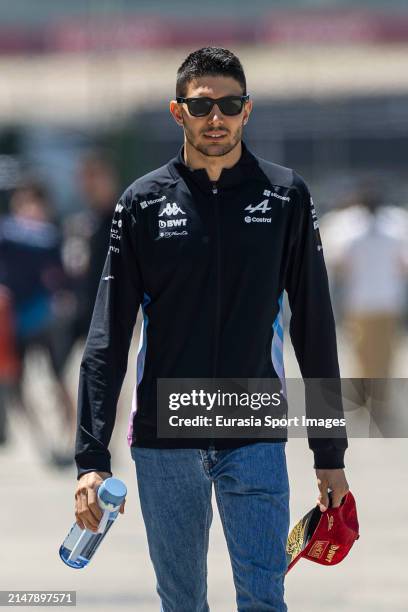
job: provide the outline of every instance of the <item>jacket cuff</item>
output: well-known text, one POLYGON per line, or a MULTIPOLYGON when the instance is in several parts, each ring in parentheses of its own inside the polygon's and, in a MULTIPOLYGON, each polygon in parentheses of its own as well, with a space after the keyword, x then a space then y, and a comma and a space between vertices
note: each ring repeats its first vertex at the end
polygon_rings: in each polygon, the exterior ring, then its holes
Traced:
POLYGON ((320 449, 318 450, 314 450, 314 469, 340 469, 345 467, 344 462, 345 449, 333 449, 329 450, 325 449, 320 449))
POLYGON ((79 480, 83 474, 93 472, 109 472, 112 478, 113 473, 108 470, 93 469, 85 470, 78 469, 77 481, 78 480, 79 480))
POLYGON ((80 457, 76 456, 75 458, 77 469, 77 481, 82 475, 82 474, 94 471, 101 472, 108 472, 112 474, 110 462, 110 458, 103 455, 96 453, 94 453, 89 455, 80 457))

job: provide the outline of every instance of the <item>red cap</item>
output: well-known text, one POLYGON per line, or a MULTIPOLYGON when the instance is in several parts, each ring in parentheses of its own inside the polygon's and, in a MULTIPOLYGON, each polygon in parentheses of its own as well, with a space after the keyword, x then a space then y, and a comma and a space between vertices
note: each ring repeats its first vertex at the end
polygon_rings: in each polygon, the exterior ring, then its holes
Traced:
MULTIPOLYGON (((341 505, 335 508, 329 507, 325 512, 321 512, 318 506, 309 511, 295 526, 289 534, 286 550, 288 567, 287 573, 301 557, 323 565, 335 565, 342 561, 350 550, 355 540, 359 538, 359 527, 355 500, 350 490, 342 500, 341 505)), ((329 495, 331 503, 331 493, 329 495)))

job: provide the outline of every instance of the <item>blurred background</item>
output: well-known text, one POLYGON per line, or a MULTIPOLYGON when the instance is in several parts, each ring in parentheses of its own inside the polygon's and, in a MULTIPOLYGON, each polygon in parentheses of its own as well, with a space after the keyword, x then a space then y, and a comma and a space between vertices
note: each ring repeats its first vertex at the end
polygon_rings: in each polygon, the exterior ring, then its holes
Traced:
MULTIPOLYGON (((175 94, 175 72, 190 51, 206 45, 224 46, 235 52, 242 61, 255 107, 244 138, 255 154, 296 169, 309 183, 318 212, 337 325, 342 376, 393 379, 408 377, 408 170, 408 7, 404 0, 256 0, 157 1, 123 0, 0 1, 0 472, 4 502, 0 510, 0 589, 76 590, 80 610, 159 610, 137 494, 134 468, 126 441, 140 325, 138 320, 111 448, 113 473, 127 482, 129 490, 127 508, 88 569, 75 573, 60 562, 57 551, 74 519, 76 472, 72 459, 79 364, 107 247, 111 217, 117 198, 133 179, 165 163, 182 145, 182 133, 168 114, 168 102, 175 94)), ((285 581, 289 610, 371 612, 408 609, 408 597, 404 562, 407 543, 406 512, 407 439, 382 437, 377 429, 376 437, 350 439, 346 473, 360 511, 361 537, 344 563, 329 569, 302 561, 285 581)), ((314 504, 317 492, 312 457, 305 440, 291 439, 287 448, 290 479, 292 524, 314 504)), ((215 513, 209 552, 209 600, 213 611, 235 610, 232 577, 219 519, 215 513)), ((301 376, 287 335, 285 357, 287 377, 301 376)))

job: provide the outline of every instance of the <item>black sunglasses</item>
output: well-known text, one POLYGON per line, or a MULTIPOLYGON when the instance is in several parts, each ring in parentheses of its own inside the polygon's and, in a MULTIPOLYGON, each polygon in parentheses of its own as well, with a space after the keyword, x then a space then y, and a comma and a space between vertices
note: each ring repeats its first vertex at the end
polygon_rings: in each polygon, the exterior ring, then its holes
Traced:
POLYGON ((233 95, 222 97, 217 99, 213 99, 208 97, 191 97, 193 98, 176 97, 177 103, 186 103, 189 111, 192 116, 199 117, 207 116, 211 111, 214 105, 216 103, 222 114, 229 116, 239 115, 242 110, 244 103, 249 100, 249 94, 239 96, 233 95))

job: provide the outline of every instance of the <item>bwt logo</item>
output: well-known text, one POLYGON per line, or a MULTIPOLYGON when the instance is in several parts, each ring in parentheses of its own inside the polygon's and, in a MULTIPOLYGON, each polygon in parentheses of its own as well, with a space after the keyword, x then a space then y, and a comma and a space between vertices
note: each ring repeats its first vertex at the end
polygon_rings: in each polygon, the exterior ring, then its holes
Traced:
POLYGON ((175 219, 166 221, 162 220, 159 220, 159 227, 161 228, 174 227, 179 227, 186 226, 187 222, 187 219, 183 218, 185 219, 175 219))
POLYGON ((341 547, 338 545, 332 544, 327 554, 326 559, 325 557, 326 562, 331 563, 336 553, 336 551, 341 547))
POLYGON ((166 207, 160 212, 158 216, 160 217, 164 215, 171 216, 175 216, 180 213, 181 214, 185 214, 177 204, 178 203, 175 202, 171 203, 167 203, 166 207))

